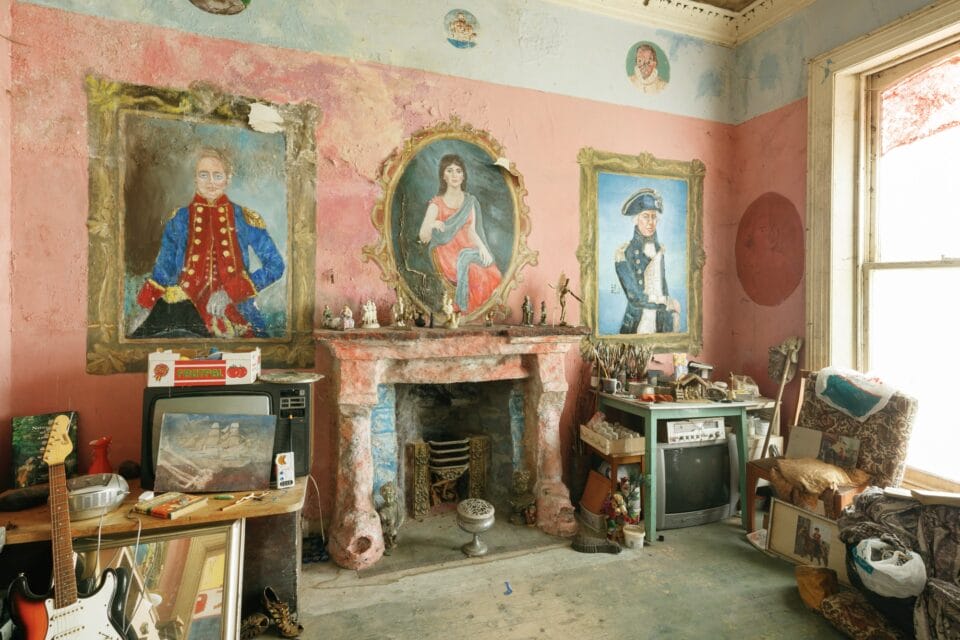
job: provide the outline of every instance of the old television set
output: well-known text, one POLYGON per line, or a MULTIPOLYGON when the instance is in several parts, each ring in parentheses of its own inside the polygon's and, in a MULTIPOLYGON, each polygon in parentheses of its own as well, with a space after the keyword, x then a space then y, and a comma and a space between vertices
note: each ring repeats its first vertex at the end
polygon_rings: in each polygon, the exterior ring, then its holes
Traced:
POLYGON ((657 444, 657 529, 669 529, 699 525, 724 519, 735 514, 739 497, 739 468, 736 438, 731 435, 723 439, 698 442, 657 444))
POLYGON ((306 476, 311 469, 313 442, 313 410, 312 401, 313 385, 309 383, 256 383, 252 384, 213 386, 149 387, 144 389, 143 402, 141 446, 141 487, 148 489, 153 488, 163 413, 277 415, 277 421, 273 453, 294 451, 295 476, 306 476))

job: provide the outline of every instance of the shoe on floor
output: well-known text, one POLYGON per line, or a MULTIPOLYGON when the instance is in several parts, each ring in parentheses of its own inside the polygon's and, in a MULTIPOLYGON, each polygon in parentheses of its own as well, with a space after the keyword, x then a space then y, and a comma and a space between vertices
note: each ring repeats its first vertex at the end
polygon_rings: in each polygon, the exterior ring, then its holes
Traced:
POLYGON ((241 640, 248 640, 263 634, 270 627, 270 619, 265 615, 261 613, 254 613, 241 620, 240 636, 241 640))
POLYGON ((291 613, 288 604, 280 601, 276 593, 272 587, 268 586, 264 588, 263 597, 263 601, 264 607, 273 623, 275 624, 280 635, 287 638, 294 638, 299 636, 304 631, 303 626, 297 623, 295 618, 291 613))

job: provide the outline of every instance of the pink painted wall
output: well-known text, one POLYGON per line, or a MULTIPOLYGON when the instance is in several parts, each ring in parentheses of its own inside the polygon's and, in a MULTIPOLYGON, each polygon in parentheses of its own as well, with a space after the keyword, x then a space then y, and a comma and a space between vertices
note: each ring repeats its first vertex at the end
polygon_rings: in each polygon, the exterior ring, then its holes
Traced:
MULTIPOLYGON (((9 126, 11 110, 11 57, 12 41, 0 37, 0 124, 0 177, 0 416, 8 416, 11 412, 11 287, 11 127, 9 126)), ((0 3, 0 34, 11 34, 11 18, 10 3, 0 3)), ((4 477, 1 470, 7 469, 9 456, 7 446, 0 444, 0 478, 4 477)), ((0 487, 5 486, 1 478, 0 487)))
MULTIPOLYGON (((510 304, 516 309, 525 293, 535 300, 552 299, 549 286, 564 269, 578 291, 579 193, 578 151, 585 146, 626 154, 649 152, 661 158, 703 160, 707 168, 705 188, 704 359, 725 373, 731 366, 756 365, 756 358, 742 356, 736 343, 760 331, 746 319, 728 326, 729 311, 756 311, 730 298, 736 220, 749 202, 736 182, 751 176, 734 159, 734 150, 760 148, 764 127, 749 124, 739 129, 727 125, 531 91, 269 47, 216 40, 148 26, 117 23, 19 3, 13 7, 13 39, 26 44, 13 50, 12 274, 12 402, 0 408, 0 442, 8 442, 10 416, 73 408, 80 412, 83 443, 101 435, 113 435, 112 462, 139 458, 140 399, 145 374, 97 376, 85 374, 87 250, 87 121, 83 77, 90 72, 125 82, 184 88, 196 81, 209 81, 229 92, 280 102, 311 101, 324 111, 318 131, 316 301, 334 308, 370 297, 385 303, 393 299, 375 265, 360 261, 360 248, 377 240, 369 215, 380 193, 376 179, 379 163, 416 130, 457 115, 465 122, 491 132, 525 177, 533 229, 527 243, 540 254, 537 267, 527 268, 510 304)), ((320 453, 315 469, 329 514, 330 452, 320 453)), ((562 421, 563 450, 569 453, 574 431, 572 393, 562 421)), ((332 447, 329 414, 320 413, 317 449, 332 447)), ((764 192, 765 168, 752 159, 747 163, 759 173, 748 187, 764 192)), ((579 383, 579 359, 571 354, 567 374, 574 390, 579 383)), ((781 187, 792 197, 802 197, 802 170, 798 179, 781 187)), ((796 134, 785 135, 786 155, 796 155, 796 134)), ((778 157, 775 169, 792 170, 801 165, 778 157)), ((567 311, 577 319, 579 310, 573 300, 567 311)), ((83 446, 81 467, 89 461, 88 447, 83 446)), ((10 463, 0 452, 0 470, 10 463)))
MULTIPOLYGON (((785 197, 795 206, 805 224, 807 107, 804 99, 752 119, 735 128, 733 146, 736 169, 733 179, 736 187, 731 194, 731 206, 716 229, 718 243, 731 249, 722 255, 731 261, 723 264, 725 290, 723 310, 727 320, 718 341, 727 346, 717 353, 729 370, 752 376, 767 397, 775 397, 780 381, 772 381, 767 373, 768 347, 779 344, 788 336, 805 336, 803 280, 780 305, 770 306, 755 304, 746 293, 737 276, 733 252, 739 222, 750 204, 765 192, 776 192, 785 197)), ((783 424, 790 424, 795 409, 798 384, 797 380, 788 385, 784 393, 783 424)))

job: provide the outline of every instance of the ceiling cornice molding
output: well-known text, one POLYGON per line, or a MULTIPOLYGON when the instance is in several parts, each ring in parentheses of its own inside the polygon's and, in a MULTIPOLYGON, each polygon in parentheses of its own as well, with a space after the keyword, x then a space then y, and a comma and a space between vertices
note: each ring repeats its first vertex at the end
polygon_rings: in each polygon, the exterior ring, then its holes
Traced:
POLYGON ((547 0, 551 2, 647 26, 662 28, 730 47, 740 44, 814 2, 816 0, 757 0, 738 13, 691 0, 607 0, 547 0))
POLYGON ((737 22, 737 35, 733 45, 740 44, 814 3, 817 0, 758 0, 740 12, 737 22))

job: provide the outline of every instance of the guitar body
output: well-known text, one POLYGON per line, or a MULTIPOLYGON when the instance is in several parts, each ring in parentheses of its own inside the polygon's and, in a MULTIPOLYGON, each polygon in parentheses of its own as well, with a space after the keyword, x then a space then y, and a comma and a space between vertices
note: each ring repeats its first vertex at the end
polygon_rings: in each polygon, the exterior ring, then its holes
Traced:
POLYGON ((124 634, 113 621, 122 607, 126 589, 122 588, 125 580, 120 579, 114 570, 106 568, 96 589, 91 593, 62 608, 55 608, 52 594, 47 597, 35 595, 30 590, 25 576, 21 575, 11 584, 8 594, 13 619, 23 640, 124 640, 124 634))
POLYGON ((125 640, 123 608, 129 583, 128 574, 108 569, 103 571, 99 585, 88 595, 79 597, 74 565, 64 460, 73 448, 69 435, 69 416, 59 414, 51 423, 42 460, 49 466, 50 491, 48 500, 51 518, 51 539, 53 554, 53 588, 46 597, 33 595, 23 573, 14 580, 7 592, 13 619, 18 628, 19 637, 25 640, 125 640))

